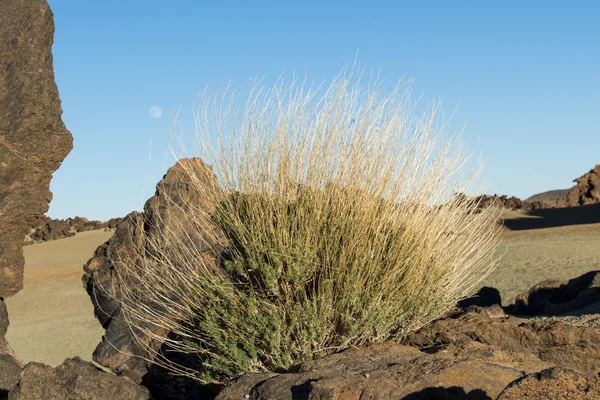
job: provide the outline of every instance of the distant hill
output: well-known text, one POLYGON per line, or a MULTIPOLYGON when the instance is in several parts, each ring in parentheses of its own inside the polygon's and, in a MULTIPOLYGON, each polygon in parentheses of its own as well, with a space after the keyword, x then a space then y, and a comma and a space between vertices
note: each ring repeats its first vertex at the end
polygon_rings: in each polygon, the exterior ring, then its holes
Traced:
POLYGON ((525 200, 527 201, 555 201, 563 197, 568 193, 570 189, 562 189, 558 190, 552 190, 541 193, 535 194, 525 200))

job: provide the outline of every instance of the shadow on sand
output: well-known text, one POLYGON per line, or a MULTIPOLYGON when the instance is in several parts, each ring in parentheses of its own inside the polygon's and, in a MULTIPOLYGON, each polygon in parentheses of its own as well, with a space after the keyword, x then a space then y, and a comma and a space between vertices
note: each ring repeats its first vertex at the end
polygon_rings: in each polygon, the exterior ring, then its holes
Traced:
POLYGON ((589 205, 565 208, 542 209, 526 211, 526 215, 537 218, 530 218, 508 219, 504 220, 504 226, 511 230, 526 230, 546 228, 565 226, 587 224, 600 223, 600 204, 589 205))

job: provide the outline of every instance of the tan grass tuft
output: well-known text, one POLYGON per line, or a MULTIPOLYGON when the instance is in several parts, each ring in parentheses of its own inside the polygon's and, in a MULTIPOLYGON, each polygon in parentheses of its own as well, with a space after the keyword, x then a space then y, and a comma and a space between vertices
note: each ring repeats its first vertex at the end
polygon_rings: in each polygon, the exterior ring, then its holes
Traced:
POLYGON ((456 132, 448 132, 445 121, 439 120, 437 103, 419 115, 406 86, 400 85, 384 96, 378 83, 362 88, 359 77, 344 73, 327 88, 314 90, 281 81, 271 90, 255 85, 240 110, 236 109, 236 96, 223 91, 216 95, 204 94, 196 116, 196 155, 212 166, 223 193, 205 185, 206 179, 197 179, 193 163, 184 163, 188 184, 216 205, 208 212, 191 204, 178 208, 187 218, 169 218, 169 228, 149 243, 148 253, 142 262, 129 262, 120 270, 121 302, 126 319, 147 338, 167 342, 178 351, 196 355, 203 366, 199 371, 157 359, 171 369, 203 381, 224 382, 247 371, 283 370, 298 363, 357 345, 398 338, 440 316, 485 277, 495 265, 492 255, 500 231, 491 208, 474 215, 475 204, 454 193, 471 193, 480 169, 472 167, 456 132), (222 251, 224 256, 216 269, 213 256, 222 251), (166 332, 178 334, 168 339, 166 332))

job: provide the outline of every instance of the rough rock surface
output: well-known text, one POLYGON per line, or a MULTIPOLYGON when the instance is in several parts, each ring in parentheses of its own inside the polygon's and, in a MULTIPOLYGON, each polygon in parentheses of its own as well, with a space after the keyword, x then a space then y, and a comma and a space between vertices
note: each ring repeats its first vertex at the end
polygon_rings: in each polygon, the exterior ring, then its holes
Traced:
POLYGON ((600 203, 600 165, 597 165, 590 171, 579 178, 574 180, 575 184, 563 198, 558 201, 558 207, 568 207, 600 203))
POLYGON ((543 315, 548 316, 564 314, 586 307, 600 299, 600 271, 591 271, 581 276, 570 280, 546 280, 535 285, 526 292, 522 293, 517 296, 514 304, 508 307, 508 311, 512 314, 517 315, 543 315))
POLYGON ((3 393, 6 394, 10 390, 14 388, 18 382, 19 376, 23 367, 21 363, 13 357, 7 354, 0 354, 0 398, 2 398, 3 393))
POLYGON ((247 396, 251 399, 324 399, 339 400, 366 399, 423 399, 430 398, 467 399, 495 399, 509 383, 523 376, 523 372, 535 372, 543 369, 548 365, 534 357, 524 356, 474 342, 465 343, 459 347, 452 346, 433 354, 428 354, 411 347, 389 342, 387 343, 352 349, 300 365, 297 372, 272 376, 251 375, 237 381, 219 394, 217 400, 233 400, 247 396))
POLYGON ((407 336, 401 343, 427 351, 443 348, 450 345, 459 345, 473 340, 486 345, 495 346, 501 349, 522 354, 530 354, 553 365, 573 370, 586 375, 596 374, 600 373, 600 331, 586 327, 577 327, 554 321, 537 321, 531 322, 515 317, 491 318, 484 313, 471 309, 456 317, 437 320, 418 331, 407 336))
POLYGON ((8 400, 62 400, 66 399, 89 400, 114 400, 118 399, 137 400, 146 400, 150 398, 146 389, 126 379, 101 371, 88 362, 83 361, 77 357, 65 360, 59 367, 53 368, 39 363, 31 362, 21 372, 18 385, 9 392, 8 400))
POLYGON ((113 218, 106 222, 96 221, 91 221, 81 217, 69 218, 65 220, 57 219, 53 219, 43 216, 34 220, 30 227, 32 231, 26 239, 25 245, 31 244, 64 238, 71 237, 80 232, 103 229, 115 229, 123 220, 123 218, 113 218))
MULTIPOLYGON (((134 335, 121 316, 121 311, 115 298, 120 295, 118 287, 114 285, 116 271, 123 262, 138 263, 148 249, 148 241, 158 241, 167 229, 172 234, 185 236, 189 240, 200 243, 203 232, 198 232, 197 226, 191 230, 186 207, 201 208, 209 213, 215 205, 214 196, 209 197, 196 191, 189 183, 189 177, 186 168, 191 168, 198 179, 207 182, 205 186, 221 193, 212 170, 198 158, 181 160, 171 168, 158 184, 155 195, 146 202, 143 213, 135 212, 129 214, 119 226, 111 239, 97 249, 93 257, 84 267, 83 281, 95 308, 95 315, 106 330, 105 336, 94 353, 94 360, 118 373, 124 373, 138 381, 147 372, 148 364, 140 358, 130 355, 152 356, 145 353, 136 343, 134 335), (193 237, 194 232, 200 237, 193 237)), ((134 332, 142 341, 141 332, 134 332)))
POLYGON ((587 377, 565 369, 556 367, 541 371, 541 372, 528 375, 510 384, 501 394, 497 400, 548 399, 563 399, 592 400, 600 399, 600 378, 597 376, 587 377))
POLYGON ((4 0, 1 7, 0 20, 0 229, 2 236, 0 243, 0 297, 5 298, 14 294, 22 288, 24 262, 22 248, 24 238, 32 221, 46 212, 52 196, 49 187, 50 179, 72 148, 72 137, 61 120, 62 109, 53 71, 53 60, 51 50, 54 32, 53 15, 46 0, 4 0))
POLYGON ((473 197, 472 200, 478 203, 478 209, 482 209, 492 207, 515 210, 532 210, 544 208, 550 208, 555 207, 557 201, 525 201, 513 196, 509 197, 506 195, 499 196, 496 194, 493 195, 485 194, 484 195, 473 197))

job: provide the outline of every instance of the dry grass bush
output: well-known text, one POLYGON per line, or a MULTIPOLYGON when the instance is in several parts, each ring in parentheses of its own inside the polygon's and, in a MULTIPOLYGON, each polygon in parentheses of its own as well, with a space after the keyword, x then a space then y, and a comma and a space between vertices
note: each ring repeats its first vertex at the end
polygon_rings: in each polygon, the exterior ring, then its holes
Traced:
POLYGON ((197 179, 194 163, 184 163, 189 185, 216 205, 208 212, 191 204, 176 208, 187 218, 170 218, 171 227, 177 220, 186 227, 168 229, 151 242, 144 263, 130 263, 120 271, 123 310, 128 321, 157 341, 167 341, 174 350, 197 356, 202 365, 201 372, 168 362, 159 355, 156 361, 177 372, 207 382, 224 382, 247 371, 284 370, 301 362, 359 345, 399 338, 443 314, 492 270, 496 263, 492 256, 499 232, 492 209, 472 214, 477 205, 453 194, 470 192, 480 169, 470 163, 456 131, 448 131, 435 103, 420 116, 406 86, 400 85, 383 97, 378 83, 362 87, 358 76, 343 72, 328 88, 308 89, 281 81, 269 91, 255 84, 241 109, 236 109, 237 99, 225 90, 214 96, 206 92, 196 115, 196 154, 212 166, 222 192, 206 185, 206 179, 197 179), (218 264, 206 251, 216 246, 223 255, 218 264))

